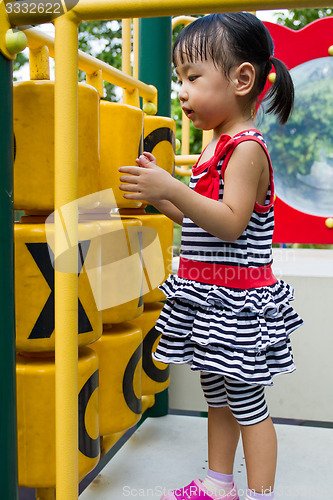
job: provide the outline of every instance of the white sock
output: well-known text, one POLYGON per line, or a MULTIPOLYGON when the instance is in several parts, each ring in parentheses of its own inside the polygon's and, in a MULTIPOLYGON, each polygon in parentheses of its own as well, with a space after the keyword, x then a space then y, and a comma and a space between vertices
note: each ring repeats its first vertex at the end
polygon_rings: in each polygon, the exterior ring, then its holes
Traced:
POLYGON ((245 500, 274 500, 274 491, 272 491, 265 493, 265 492, 261 494, 249 489, 248 488, 247 493, 245 500))
POLYGON ((232 490, 234 482, 233 481, 233 474, 225 474, 216 472, 209 469, 206 477, 203 482, 204 486, 214 495, 220 497, 227 494, 232 490))

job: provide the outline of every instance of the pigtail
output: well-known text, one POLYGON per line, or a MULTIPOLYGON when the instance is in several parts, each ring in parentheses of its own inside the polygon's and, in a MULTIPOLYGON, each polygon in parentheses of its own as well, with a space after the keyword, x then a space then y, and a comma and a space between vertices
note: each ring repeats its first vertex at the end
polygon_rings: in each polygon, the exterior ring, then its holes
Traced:
POLYGON ((278 115, 279 121, 282 125, 286 123, 292 111, 294 102, 294 85, 291 76, 284 63, 271 55, 270 60, 274 67, 276 75, 275 81, 265 97, 265 101, 270 101, 267 111, 269 113, 273 112, 278 115))

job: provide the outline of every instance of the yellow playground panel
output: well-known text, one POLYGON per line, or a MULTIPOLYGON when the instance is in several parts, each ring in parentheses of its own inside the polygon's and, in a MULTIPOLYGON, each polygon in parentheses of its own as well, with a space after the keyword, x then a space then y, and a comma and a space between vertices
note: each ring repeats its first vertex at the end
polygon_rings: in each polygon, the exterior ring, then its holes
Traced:
MULTIPOLYGON (((14 166, 15 178, 14 208, 25 213, 15 225, 17 392, 18 420, 18 465, 19 485, 36 488, 37 498, 51 498, 55 495, 56 477, 56 425, 57 387, 62 387, 57 380, 57 344, 59 337, 57 318, 56 275, 63 279, 66 274, 70 247, 57 249, 57 217, 62 218, 70 240, 73 236, 68 229, 75 217, 71 204, 79 211, 77 230, 77 258, 70 263, 77 271, 76 299, 75 304, 78 316, 77 337, 70 317, 74 311, 58 311, 66 335, 76 338, 78 353, 77 373, 78 387, 78 479, 82 479, 125 431, 137 423, 145 410, 154 404, 154 395, 164 390, 169 384, 169 367, 152 360, 151 354, 160 337, 153 327, 162 307, 163 294, 158 288, 171 271, 173 223, 162 214, 145 213, 145 202, 134 202, 124 199, 120 190, 118 169, 121 165, 132 164, 145 148, 153 152, 162 167, 172 174, 174 170, 174 147, 175 125, 171 118, 146 115, 139 106, 140 89, 125 90, 123 104, 101 100, 103 79, 102 70, 96 68, 97 60, 80 53, 82 69, 92 68, 95 75, 87 74, 87 82, 78 84, 78 166, 76 195, 67 197, 67 209, 63 209, 57 198, 55 159, 58 153, 54 131, 56 116, 55 106, 56 84, 49 79, 49 53, 54 54, 54 41, 34 28, 26 31, 30 48, 30 81, 15 82, 13 98, 15 150, 14 166), (103 196, 109 190, 113 196, 103 196)), ((145 95, 150 98, 152 109, 156 113, 156 89, 139 82, 145 95)), ((111 68, 104 67, 116 84, 124 76, 111 68)), ((63 392, 70 382, 67 378, 63 392)))
MULTIPOLYGON (((146 202, 125 201, 119 188, 119 165, 134 165, 137 157, 145 149, 153 152, 162 168, 173 174, 175 167, 174 145, 175 124, 170 118, 157 116, 157 89, 138 80, 137 42, 133 46, 134 58, 133 77, 131 73, 131 18, 136 42, 138 31, 138 18, 223 11, 322 6, 322 1, 234 0, 164 0, 81 0, 61 2, 61 15, 43 10, 22 9, 24 2, 0 1, 0 50, 7 58, 14 59, 25 44, 23 32, 13 33, 9 29, 22 26, 30 49, 30 82, 15 82, 13 103, 15 146, 14 173, 15 186, 14 207, 25 214, 15 226, 17 390, 19 485, 36 488, 38 498, 45 500, 55 498, 55 487, 58 500, 77 499, 78 481, 95 468, 102 454, 106 453, 125 431, 137 423, 145 410, 154 404, 155 395, 167 388, 169 381, 168 367, 151 359, 159 337, 154 326, 165 298, 158 288, 172 270, 172 222, 163 215, 145 212, 146 202), (123 19, 123 72, 78 50, 78 24, 83 20, 100 20, 123 19), (123 87, 123 103, 111 103, 103 100, 103 80, 123 87), (52 21, 55 26, 55 39, 27 25, 41 24, 52 21), (49 78, 49 55, 56 60, 55 83, 49 78), (86 72, 87 82, 77 84, 78 68, 86 72)), ((188 175, 186 168, 193 160, 185 146, 176 162, 182 174, 188 175)), ((173 25, 190 23, 193 18, 181 16, 173 25)), ((189 130, 184 126, 183 145, 189 130)))

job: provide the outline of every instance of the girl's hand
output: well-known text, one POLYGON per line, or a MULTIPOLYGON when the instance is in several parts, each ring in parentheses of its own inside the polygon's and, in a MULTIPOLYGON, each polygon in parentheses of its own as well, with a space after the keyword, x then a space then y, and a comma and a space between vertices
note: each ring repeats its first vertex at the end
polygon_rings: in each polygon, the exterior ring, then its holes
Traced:
POLYGON ((155 157, 150 153, 144 152, 136 161, 139 166, 128 166, 120 167, 119 170, 121 173, 132 174, 130 175, 122 175, 119 180, 126 183, 119 186, 120 190, 125 191, 124 198, 135 200, 145 200, 150 201, 167 200, 171 192, 174 179, 169 173, 157 166, 155 157))
POLYGON ((141 156, 135 160, 140 166, 144 166, 142 165, 141 164, 141 160, 147 159, 148 161, 153 163, 156 165, 157 165, 157 161, 153 154, 152 154, 149 152, 143 152, 141 156))

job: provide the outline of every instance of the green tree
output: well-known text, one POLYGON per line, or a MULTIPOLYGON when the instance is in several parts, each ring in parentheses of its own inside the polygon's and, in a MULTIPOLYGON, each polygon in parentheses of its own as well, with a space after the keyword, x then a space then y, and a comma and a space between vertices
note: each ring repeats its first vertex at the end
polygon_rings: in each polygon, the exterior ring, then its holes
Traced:
POLYGON ((280 13, 277 19, 278 24, 281 24, 291 29, 298 30, 304 27, 315 20, 320 19, 324 17, 331 16, 333 11, 331 8, 319 9, 294 9, 290 10, 286 13, 280 13))
POLYGON ((20 52, 22 53, 18 53, 15 60, 14 61, 13 65, 14 75, 14 81, 16 81, 17 80, 16 73, 22 66, 28 62, 28 58, 26 57, 24 53, 20 52))
MULTIPOLYGON (((122 29, 121 22, 115 20, 115 21, 89 21, 82 22, 79 26, 79 46, 80 50, 93 55, 99 59, 118 69, 121 69, 122 59, 122 29)), ((119 93, 117 94, 115 90, 115 86, 105 81, 104 85, 106 96, 105 94, 105 99, 115 101, 119 99, 119 93)), ((79 74, 79 80, 85 80, 85 74, 80 71, 79 74)))
POLYGON ((304 66, 295 69, 293 76, 296 90, 295 106, 292 114, 286 125, 280 126, 275 116, 271 115, 266 115, 261 124, 259 116, 259 128, 267 139, 271 156, 274 161, 274 173, 285 178, 291 186, 303 176, 309 175, 315 162, 322 161, 333 156, 333 146, 330 131, 333 121, 333 109, 331 105, 333 94, 332 89, 333 67, 319 58, 306 64, 306 70, 304 66))

